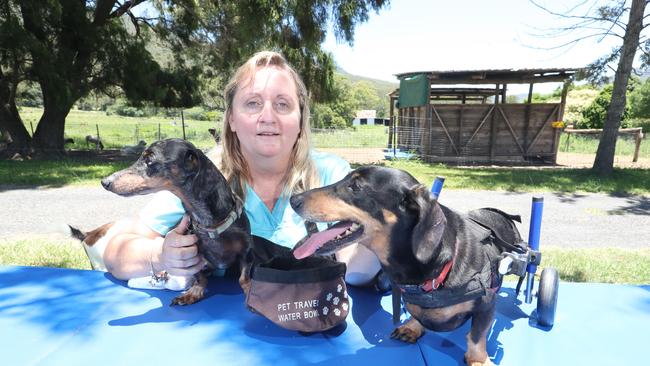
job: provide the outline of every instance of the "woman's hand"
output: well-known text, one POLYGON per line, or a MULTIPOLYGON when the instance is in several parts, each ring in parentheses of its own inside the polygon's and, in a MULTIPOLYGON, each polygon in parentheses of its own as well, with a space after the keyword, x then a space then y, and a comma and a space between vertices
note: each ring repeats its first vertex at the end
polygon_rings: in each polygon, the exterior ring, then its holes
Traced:
POLYGON ((205 260, 198 252, 198 248, 196 243, 198 239, 196 235, 186 233, 189 225, 189 217, 185 214, 180 222, 175 228, 168 232, 160 244, 161 246, 159 260, 158 259, 159 266, 153 267, 157 270, 166 270, 170 275, 186 276, 190 276, 200 271, 206 264, 205 260))

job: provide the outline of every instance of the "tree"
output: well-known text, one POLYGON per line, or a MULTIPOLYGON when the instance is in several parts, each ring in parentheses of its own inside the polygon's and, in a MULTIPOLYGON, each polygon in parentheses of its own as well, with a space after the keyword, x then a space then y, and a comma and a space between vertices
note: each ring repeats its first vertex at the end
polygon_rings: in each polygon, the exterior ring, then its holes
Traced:
POLYGON ((236 65, 259 49, 272 48, 280 50, 298 69, 315 98, 324 100, 331 97, 333 78, 333 61, 330 55, 320 49, 331 19, 337 39, 352 43, 355 25, 366 20, 371 9, 377 11, 388 1, 384 0, 259 0, 220 2, 205 0, 22 0, 6 0, 0 6, 0 107, 0 128, 26 137, 19 149, 24 150, 30 146, 41 151, 62 152, 65 118, 75 102, 93 90, 111 93, 121 92, 134 104, 150 101, 163 106, 191 106, 197 102, 199 80, 203 77, 228 75, 236 65), (18 84, 26 79, 39 84, 43 97, 44 111, 34 136, 30 139, 15 108, 15 91, 18 84), (152 33, 173 52, 173 59, 164 64, 154 59, 145 46, 152 33), (144 2, 149 5, 146 11, 135 12, 144 2))
POLYGON ((554 12, 530 0, 537 6, 550 13, 575 22, 571 26, 556 29, 558 35, 577 30, 586 30, 590 32, 559 47, 569 46, 588 38, 618 37, 622 40, 622 44, 614 49, 611 53, 598 59, 588 66, 586 77, 593 82, 598 82, 603 80, 604 75, 614 62, 618 61, 616 66, 611 98, 593 166, 593 170, 601 175, 610 175, 613 171, 613 167, 616 143, 621 120, 626 104, 626 93, 629 80, 633 70, 633 65, 637 51, 641 49, 643 62, 647 66, 650 59, 650 39, 640 35, 645 27, 643 23, 647 0, 631 0, 629 7, 626 0, 618 0, 605 5, 600 5, 598 1, 584 1, 566 13, 554 12), (588 9, 584 15, 574 15, 584 8, 588 9))
POLYGON ((16 87, 20 81, 32 81, 38 84, 42 94, 44 111, 38 123, 34 136, 30 137, 17 113, 3 114, 0 124, 0 128, 8 130, 14 139, 13 149, 23 153, 31 148, 44 153, 63 152, 63 137, 66 117, 75 102, 93 90, 107 90, 118 86, 134 104, 150 100, 165 106, 185 106, 194 102, 197 69, 181 62, 166 70, 162 70, 145 48, 146 37, 145 32, 132 34, 125 25, 123 15, 130 13, 131 8, 144 1, 128 1, 122 4, 115 1, 34 0, 2 2, 0 30, 4 33, 0 41, 0 66, 4 83, 9 86, 9 94, 6 86, 0 94, 0 104, 10 111, 15 107, 16 87), (20 137, 16 142, 15 135, 20 137))

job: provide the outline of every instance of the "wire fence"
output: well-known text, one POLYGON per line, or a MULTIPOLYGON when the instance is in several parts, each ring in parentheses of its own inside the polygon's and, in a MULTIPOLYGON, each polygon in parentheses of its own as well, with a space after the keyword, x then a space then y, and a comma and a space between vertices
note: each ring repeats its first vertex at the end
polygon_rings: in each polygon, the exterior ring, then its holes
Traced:
MULTIPOLYGON (((144 118, 131 118, 127 119, 101 119, 73 120, 66 123, 65 134, 67 150, 94 150, 98 149, 123 151, 127 154, 139 153, 140 149, 136 147, 141 140, 147 145, 157 140, 168 138, 184 138, 204 150, 214 147, 216 142, 214 132, 219 136, 221 124, 213 121, 183 120, 179 118, 166 119, 144 118), (101 140, 101 145, 96 142, 101 140)), ((334 153, 353 163, 362 164, 377 163, 389 159, 403 159, 434 158, 444 155, 443 146, 447 146, 448 137, 444 134, 428 136, 430 156, 422 156, 423 150, 422 146, 423 136, 428 133, 424 128, 403 126, 391 127, 381 125, 375 126, 363 125, 345 129, 312 129, 312 140, 316 149, 334 153)), ((595 156, 599 140, 599 135, 570 135, 562 133, 558 149, 559 154, 577 154, 595 156)), ((631 160, 635 150, 635 136, 621 135, 618 140, 616 153, 619 160, 631 160)), ((458 158, 456 163, 471 165, 477 165, 470 157, 479 153, 475 144, 458 144, 458 158)), ((640 143, 639 156, 641 160, 650 159, 650 143, 640 143)), ((465 142, 471 136, 462 136, 465 142)))

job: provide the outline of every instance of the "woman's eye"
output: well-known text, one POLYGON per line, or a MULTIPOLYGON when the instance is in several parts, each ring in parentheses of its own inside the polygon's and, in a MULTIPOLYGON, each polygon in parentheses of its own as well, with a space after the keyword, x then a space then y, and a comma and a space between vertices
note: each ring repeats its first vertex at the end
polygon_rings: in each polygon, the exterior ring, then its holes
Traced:
POLYGON ((288 102, 284 101, 279 101, 275 103, 275 108, 277 112, 282 113, 287 113, 291 111, 291 106, 288 102))
POLYGON ((250 112, 258 112, 260 109, 261 111, 262 104, 260 101, 256 100, 248 100, 250 101, 246 101, 244 104, 245 109, 250 112))

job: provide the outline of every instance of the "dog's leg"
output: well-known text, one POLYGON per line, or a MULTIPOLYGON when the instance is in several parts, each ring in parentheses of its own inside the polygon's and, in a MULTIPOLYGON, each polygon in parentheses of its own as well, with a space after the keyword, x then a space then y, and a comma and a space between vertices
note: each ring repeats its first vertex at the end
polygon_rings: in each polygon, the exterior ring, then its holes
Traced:
POLYGON ((425 329, 413 316, 407 322, 394 330, 391 334, 391 338, 397 339, 403 341, 410 343, 415 343, 424 333, 425 329))
POLYGON ((465 363, 470 366, 488 366, 493 365, 488 356, 486 348, 487 336, 493 321, 495 309, 494 300, 492 300, 492 306, 488 306, 484 311, 478 311, 472 315, 472 321, 470 330, 466 336, 467 342, 467 351, 465 355, 465 363))
POLYGON ((195 281, 193 285, 186 291, 182 294, 173 299, 170 305, 189 305, 195 303, 199 301, 203 298, 205 294, 205 290, 207 286, 207 275, 202 271, 195 275, 195 281))
POLYGON ((240 287, 241 287, 245 296, 248 296, 248 294, 250 287, 250 283, 251 281, 249 275, 251 264, 247 264, 242 266, 240 275, 239 280, 240 287))

